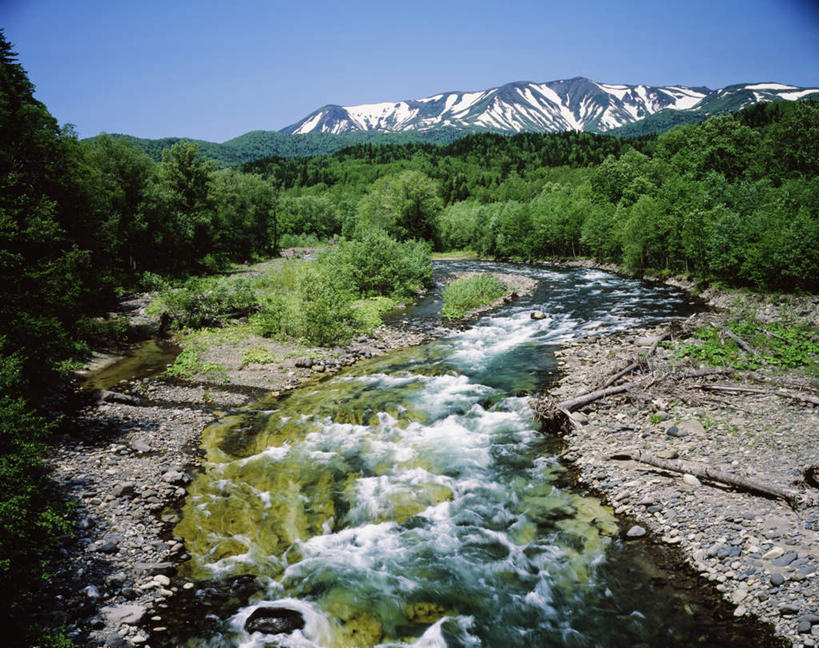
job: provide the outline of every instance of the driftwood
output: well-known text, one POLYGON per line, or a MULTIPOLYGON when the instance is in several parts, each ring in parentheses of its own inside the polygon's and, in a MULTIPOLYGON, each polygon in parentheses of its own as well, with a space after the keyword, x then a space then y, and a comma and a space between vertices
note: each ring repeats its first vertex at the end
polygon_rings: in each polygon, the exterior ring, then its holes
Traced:
POLYGON ((615 460, 633 460, 677 473, 690 474, 702 479, 722 483, 750 493, 786 500, 791 506, 797 506, 803 504, 810 506, 818 505, 819 500, 805 493, 791 489, 769 484, 716 469, 706 464, 690 461, 663 459, 641 450, 619 452, 609 457, 615 460))
POLYGON ((650 375, 639 380, 587 393, 572 399, 556 403, 552 400, 544 399, 536 399, 530 403, 535 415, 549 432, 556 433, 563 433, 572 427, 576 427, 576 423, 570 414, 574 410, 596 401, 642 387, 648 387, 661 378, 676 378, 683 379, 696 378, 711 375, 720 375, 728 373, 733 373, 733 369, 707 369, 692 371, 677 375, 669 374, 662 376, 650 375))
POLYGON ((808 394, 804 394, 796 392, 791 392, 783 390, 772 390, 734 385, 702 385, 701 388, 706 390, 713 391, 735 392, 746 393, 771 394, 785 398, 789 398, 813 404, 819 406, 819 398, 808 394))
POLYGON ((737 335, 728 328, 722 325, 721 329, 723 334, 727 336, 733 340, 747 353, 753 356, 759 357, 759 352, 753 348, 737 335))
POLYGON ((783 336, 779 335, 768 330, 764 328, 760 328, 761 331, 770 337, 774 338, 787 343, 790 345, 791 341, 783 336))
POLYGON ((601 384, 598 389, 603 389, 608 387, 621 378, 639 368, 648 368, 647 359, 653 355, 662 341, 670 337, 671 333, 670 331, 658 337, 646 353, 642 355, 638 354, 635 360, 626 367, 612 375, 601 384))

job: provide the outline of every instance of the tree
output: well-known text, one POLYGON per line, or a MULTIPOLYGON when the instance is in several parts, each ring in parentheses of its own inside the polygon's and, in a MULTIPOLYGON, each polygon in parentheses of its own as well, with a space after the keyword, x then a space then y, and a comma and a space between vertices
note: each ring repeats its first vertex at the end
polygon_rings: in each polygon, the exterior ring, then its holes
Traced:
POLYGON ((400 240, 418 239, 429 240, 433 236, 435 219, 443 207, 436 182, 423 173, 410 169, 399 174, 385 176, 376 181, 360 202, 358 208, 358 216, 359 224, 364 227, 376 226, 382 228, 400 240))
POLYGON ((247 261, 255 254, 272 252, 274 244, 274 217, 275 191, 270 183, 257 174, 244 173, 232 169, 214 172, 211 179, 210 196, 214 208, 213 237, 213 252, 235 260, 247 261))
POLYGON ((155 182, 149 192, 147 209, 150 229, 154 234, 154 242, 157 247, 154 263, 177 272, 192 268, 197 260, 202 259, 212 248, 214 233, 212 227, 214 217, 210 194, 211 174, 214 170, 213 164, 199 155, 198 145, 182 140, 164 152, 155 182))

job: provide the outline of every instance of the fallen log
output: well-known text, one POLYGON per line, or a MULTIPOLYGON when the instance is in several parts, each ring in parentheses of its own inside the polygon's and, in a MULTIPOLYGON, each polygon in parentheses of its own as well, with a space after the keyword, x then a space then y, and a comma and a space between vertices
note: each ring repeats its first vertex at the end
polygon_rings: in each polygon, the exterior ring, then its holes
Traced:
POLYGON ((706 464, 682 460, 663 459, 641 450, 616 452, 608 458, 615 460, 632 460, 676 473, 689 474, 701 479, 722 483, 753 494, 766 496, 776 499, 783 499, 793 507, 803 504, 814 507, 819 501, 814 497, 804 492, 769 484, 750 478, 740 476, 716 469, 706 464))
POLYGON ((615 373, 601 384, 598 389, 606 388, 624 376, 641 367, 647 367, 647 359, 653 355, 662 341, 670 337, 670 331, 659 336, 644 355, 637 354, 637 358, 633 362, 623 369, 615 373))
POLYGON ((728 328, 722 325, 721 329, 724 334, 733 340, 747 353, 755 357, 759 357, 759 352, 753 348, 748 344, 741 338, 728 328))
POLYGON ((784 390, 773 390, 733 385, 702 385, 701 389, 712 391, 718 391, 744 393, 770 394, 785 398, 789 398, 813 404, 819 406, 819 398, 808 394, 803 394, 796 392, 791 392, 784 390))
MULTIPOLYGON (((572 399, 559 402, 541 398, 532 400, 530 406, 547 431, 552 433, 559 434, 567 432, 570 428, 578 426, 576 422, 570 415, 571 412, 590 403, 640 387, 648 387, 658 380, 658 376, 650 375, 639 380, 587 393, 572 399)), ((711 375, 719 375, 729 373, 733 373, 733 369, 706 369, 692 371, 677 375, 669 374, 667 376, 680 379, 695 378, 711 375)))
POLYGON ((639 385, 645 380, 640 380, 613 387, 610 387, 590 392, 570 400, 559 402, 558 408, 570 412, 594 401, 624 392, 639 385))

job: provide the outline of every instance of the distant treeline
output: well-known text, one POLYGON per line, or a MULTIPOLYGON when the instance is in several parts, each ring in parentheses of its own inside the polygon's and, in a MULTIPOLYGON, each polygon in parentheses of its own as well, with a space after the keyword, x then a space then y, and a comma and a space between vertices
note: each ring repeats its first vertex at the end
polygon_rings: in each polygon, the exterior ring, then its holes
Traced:
POLYGON ((467 134, 463 129, 441 128, 427 132, 416 132, 384 133, 377 131, 355 131, 340 133, 318 133, 290 134, 273 131, 252 131, 221 143, 178 137, 169 137, 157 139, 140 138, 122 134, 101 135, 88 139, 93 140, 102 137, 110 137, 116 140, 125 140, 148 155, 155 162, 160 162, 164 151, 185 140, 198 147, 202 155, 213 162, 219 169, 270 156, 293 157, 331 154, 345 148, 360 144, 403 144, 410 143, 447 144, 467 134))

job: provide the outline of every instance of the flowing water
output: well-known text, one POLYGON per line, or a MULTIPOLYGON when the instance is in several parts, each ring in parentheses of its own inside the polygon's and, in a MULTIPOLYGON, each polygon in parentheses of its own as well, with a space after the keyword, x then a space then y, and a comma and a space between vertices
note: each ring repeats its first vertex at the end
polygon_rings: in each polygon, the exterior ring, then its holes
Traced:
MULTIPOLYGON (((631 545, 622 544, 616 518, 599 500, 572 487, 570 473, 557 461, 555 441, 542 436, 527 406, 527 397, 555 376, 553 350, 563 342, 591 332, 610 331, 687 313, 695 307, 674 290, 592 270, 448 262, 448 269, 494 269, 528 274, 540 280, 537 293, 485 317, 466 330, 437 341, 364 362, 339 375, 231 415, 205 429, 205 471, 192 483, 175 534, 182 536, 192 557, 182 568, 183 575, 194 580, 227 582, 239 575, 254 575, 257 591, 249 601, 238 603, 208 636, 185 638, 190 646, 491 646, 757 646, 727 621, 717 623, 703 594, 674 587, 674 575, 664 572, 631 545), (260 606, 295 609, 305 618, 305 627, 287 636, 245 632, 245 620, 260 606), (534 306, 548 313, 544 321, 529 318, 534 306)), ((432 317, 436 308, 434 298, 418 306, 412 317, 432 317)))

